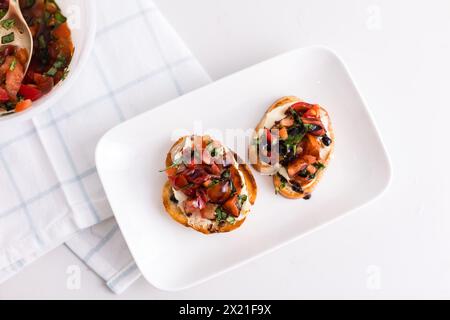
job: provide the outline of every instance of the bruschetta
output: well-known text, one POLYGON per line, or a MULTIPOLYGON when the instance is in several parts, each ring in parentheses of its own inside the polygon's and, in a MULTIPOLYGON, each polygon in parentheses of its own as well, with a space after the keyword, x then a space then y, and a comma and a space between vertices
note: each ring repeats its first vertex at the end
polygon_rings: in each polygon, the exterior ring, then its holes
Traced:
POLYGON ((273 181, 276 193, 290 199, 311 198, 311 194, 319 182, 332 156, 334 148, 334 133, 328 112, 322 107, 316 104, 311 104, 301 101, 298 97, 290 96, 279 99, 269 108, 256 128, 250 150, 250 158, 255 169, 262 174, 273 176, 273 181))
POLYGON ((163 188, 163 203, 166 211, 174 220, 183 225, 205 234, 229 232, 238 228, 244 223, 256 199, 257 189, 255 180, 248 166, 239 159, 236 154, 221 143, 208 136, 186 136, 179 139, 172 147, 166 156, 166 172, 168 179, 163 188))

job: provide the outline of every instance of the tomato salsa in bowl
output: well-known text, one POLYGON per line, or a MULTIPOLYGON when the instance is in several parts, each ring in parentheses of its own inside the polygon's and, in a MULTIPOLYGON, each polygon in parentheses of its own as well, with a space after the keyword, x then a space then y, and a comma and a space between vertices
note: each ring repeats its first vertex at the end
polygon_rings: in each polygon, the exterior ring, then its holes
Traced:
MULTIPOLYGON (((5 36, 0 39, 0 122, 12 122, 19 119, 24 120, 43 110, 58 99, 72 81, 74 73, 78 74, 92 47, 95 34, 95 8, 94 1, 78 0, 19 0, 23 15, 33 35, 33 52, 30 65, 25 74, 24 67, 28 58, 27 50, 10 45, 11 39, 5 36), (74 22, 75 28, 71 29, 68 22, 71 18, 74 22)), ((2 18, 8 9, 9 0, 0 0, 0 18, 2 18)), ((9 23, 7 19, 0 22, 0 28, 8 27, 9 23)))

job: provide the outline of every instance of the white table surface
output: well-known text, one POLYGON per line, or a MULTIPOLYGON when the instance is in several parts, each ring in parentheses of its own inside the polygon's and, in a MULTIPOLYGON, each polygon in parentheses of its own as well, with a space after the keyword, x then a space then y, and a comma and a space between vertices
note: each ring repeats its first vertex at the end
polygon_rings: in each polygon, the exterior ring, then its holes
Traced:
POLYGON ((450 169, 445 167, 450 156, 447 131, 450 106, 448 95, 450 88, 450 2, 446 0, 423 1, 391 0, 213 0, 154 0, 214 79, 219 78, 293 48, 315 44, 327 45, 337 51, 347 63, 369 105, 381 131, 394 167, 394 175, 391 187, 381 199, 333 224, 276 252, 195 288, 177 293, 160 292, 142 279, 121 296, 113 295, 95 274, 89 270, 65 247, 58 248, 0 287, 0 299, 15 298, 177 299, 342 298, 450 298, 450 169), (70 291, 67 272, 73 265, 81 267, 81 287, 70 291))

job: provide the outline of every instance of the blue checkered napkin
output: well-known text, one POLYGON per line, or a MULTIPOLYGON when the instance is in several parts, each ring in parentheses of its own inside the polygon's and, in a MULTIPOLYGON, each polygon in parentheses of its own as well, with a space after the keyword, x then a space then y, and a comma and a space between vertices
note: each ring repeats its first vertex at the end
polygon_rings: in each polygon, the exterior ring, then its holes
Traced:
POLYGON ((92 55, 72 90, 56 105, 47 112, 26 123, 7 128, 0 128, 0 282, 5 280, 28 264, 55 247, 67 241, 67 245, 94 270, 107 281, 108 286, 115 292, 120 292, 140 276, 114 220, 96 171, 94 157, 96 143, 107 130, 123 121, 209 82, 208 76, 157 10, 150 0, 130 0, 125 7, 122 0, 97 0, 98 29, 95 46, 92 55))

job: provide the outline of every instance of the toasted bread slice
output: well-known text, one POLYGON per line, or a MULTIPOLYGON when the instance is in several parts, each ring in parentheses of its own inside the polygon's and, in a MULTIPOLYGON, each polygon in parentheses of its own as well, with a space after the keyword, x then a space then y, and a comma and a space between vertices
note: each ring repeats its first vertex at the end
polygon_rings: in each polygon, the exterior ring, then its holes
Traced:
MULTIPOLYGON (((273 182, 275 188, 279 194, 289 199, 295 199, 308 198, 316 187, 323 175, 325 170, 319 170, 314 179, 308 185, 303 187, 301 192, 294 191, 290 184, 283 184, 282 179, 277 173, 278 169, 274 171, 274 167, 266 163, 262 163, 258 157, 253 157, 257 160, 253 166, 260 173, 273 176, 273 182)), ((255 130, 257 135, 263 129, 266 122, 267 114, 276 109, 284 106, 288 104, 291 104, 303 101, 294 96, 288 96, 280 99, 270 106, 255 130)), ((335 138, 331 120, 327 111, 321 107, 320 109, 324 117, 327 117, 327 134, 333 142, 331 145, 326 158, 321 159, 321 163, 327 167, 333 155, 335 138)), ((256 152, 254 150, 250 152, 256 152)))
MULTIPOLYGON (((162 197, 164 206, 167 213, 176 221, 181 224, 204 234, 219 233, 223 233, 232 231, 240 227, 245 221, 246 217, 236 221, 234 224, 225 223, 212 230, 210 230, 207 226, 200 224, 190 223, 187 216, 172 199, 173 197, 173 190, 169 181, 167 181, 163 188, 162 197)), ((248 193, 249 201, 252 206, 255 203, 257 194, 257 186, 253 175, 249 167, 245 164, 239 164, 239 170, 242 174, 245 180, 248 193)), ((172 151, 179 143, 183 142, 186 137, 182 137, 175 143, 167 155, 166 160, 166 166, 169 167, 172 163, 172 151)), ((237 154, 234 154, 236 160, 238 160, 237 154)))

